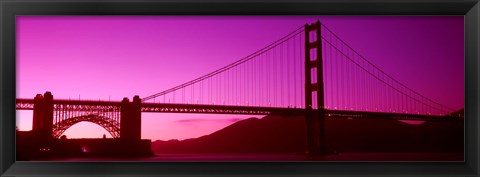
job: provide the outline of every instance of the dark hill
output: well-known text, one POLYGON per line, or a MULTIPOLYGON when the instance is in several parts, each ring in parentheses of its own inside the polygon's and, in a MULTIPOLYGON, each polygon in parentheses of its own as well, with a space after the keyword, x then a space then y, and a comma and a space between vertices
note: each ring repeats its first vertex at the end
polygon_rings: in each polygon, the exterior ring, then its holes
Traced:
POLYGON ((457 117, 462 117, 463 119, 464 115, 464 109, 463 109, 456 111, 449 114, 447 115, 457 117))
MULTIPOLYGON (((330 149, 340 152, 463 152, 463 122, 452 123, 446 122, 427 122, 417 125, 409 124, 394 120, 366 119, 352 119, 328 118, 326 121, 327 142, 330 149)), ((261 119, 252 118, 239 121, 211 134, 197 138, 180 141, 175 140, 165 141, 156 141, 152 143, 152 148, 155 153, 303 153, 305 145, 305 122, 303 117, 289 117, 267 116, 261 119)))

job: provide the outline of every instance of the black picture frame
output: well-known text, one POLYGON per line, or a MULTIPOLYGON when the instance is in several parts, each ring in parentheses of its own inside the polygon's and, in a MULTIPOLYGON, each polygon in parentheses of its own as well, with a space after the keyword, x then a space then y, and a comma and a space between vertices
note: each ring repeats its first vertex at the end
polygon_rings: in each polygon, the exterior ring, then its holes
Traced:
POLYGON ((392 176, 479 176, 480 170, 479 156, 480 152, 479 141, 479 94, 480 24, 480 5, 479 0, 299 0, 207 0, 201 1, 195 0, 65 0, 0 0, 0 37, 1 71, 0 84, 1 88, 0 97, 0 171, 1 176, 125 176, 307 176, 349 176, 356 175, 369 176, 373 175, 392 176), (15 19, 16 15, 464 15, 465 19, 465 162, 308 162, 231 162, 227 163, 213 162, 79 162, 15 162, 15 100, 16 96, 15 39, 15 19))

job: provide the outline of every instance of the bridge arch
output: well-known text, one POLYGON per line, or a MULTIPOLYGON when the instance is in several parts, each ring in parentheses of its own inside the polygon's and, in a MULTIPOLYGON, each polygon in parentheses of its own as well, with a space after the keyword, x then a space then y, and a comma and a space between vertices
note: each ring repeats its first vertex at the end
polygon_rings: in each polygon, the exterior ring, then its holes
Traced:
POLYGON ((69 118, 59 122, 53 125, 53 129, 52 133, 54 138, 60 138, 61 135, 69 128, 78 123, 83 122, 90 122, 98 125, 105 129, 113 138, 120 138, 120 123, 111 119, 107 117, 97 115, 93 114, 88 114, 90 115, 86 115, 75 117, 69 118))

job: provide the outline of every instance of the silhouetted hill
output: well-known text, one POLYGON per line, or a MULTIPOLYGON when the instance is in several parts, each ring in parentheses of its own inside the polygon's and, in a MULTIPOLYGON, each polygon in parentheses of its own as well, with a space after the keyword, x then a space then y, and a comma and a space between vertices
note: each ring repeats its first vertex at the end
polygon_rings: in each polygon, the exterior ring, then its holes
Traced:
POLYGON ((464 109, 460 109, 460 110, 450 113, 447 115, 458 117, 456 116, 464 117, 464 109))
MULTIPOLYGON (((394 120, 366 119, 351 119, 329 118, 326 121, 327 142, 330 149, 340 152, 463 152, 463 122, 452 123, 444 122, 427 122, 417 125, 409 124, 394 120)), ((303 153, 305 146, 305 122, 303 117, 289 117, 267 116, 261 119, 251 118, 239 121, 211 134, 197 138, 180 141, 176 140, 164 141, 156 141, 152 143, 152 148, 155 153, 303 153)))

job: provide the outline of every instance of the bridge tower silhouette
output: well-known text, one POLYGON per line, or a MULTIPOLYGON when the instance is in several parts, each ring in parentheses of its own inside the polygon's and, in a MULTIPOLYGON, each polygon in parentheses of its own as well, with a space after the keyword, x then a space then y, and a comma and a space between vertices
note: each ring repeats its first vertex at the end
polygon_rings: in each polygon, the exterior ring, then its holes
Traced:
POLYGON ((306 116, 305 114, 306 126, 306 152, 309 154, 325 154, 327 147, 325 139, 326 139, 325 130, 325 121, 324 98, 323 66, 321 34, 321 25, 319 21, 315 23, 305 25, 305 94, 306 116), (313 101, 317 101, 316 105, 317 105, 318 114, 314 116, 312 108, 313 101), (310 41, 310 33, 313 32, 316 38, 314 41, 310 41), (317 81, 312 84, 312 74, 316 74, 317 81), (312 92, 316 92, 317 99, 312 99, 312 92))
POLYGON ((139 141, 141 138, 141 101, 139 96, 134 96, 133 100, 131 103, 128 98, 124 98, 121 103, 120 130, 120 138, 129 141, 139 141))
POLYGON ((53 96, 51 92, 47 92, 43 95, 39 94, 36 95, 34 99, 34 103, 32 127, 32 131, 36 134, 37 137, 42 139, 45 140, 51 139, 53 134, 53 96))

